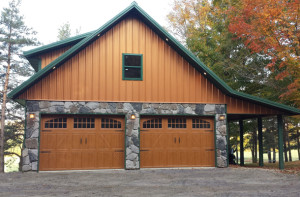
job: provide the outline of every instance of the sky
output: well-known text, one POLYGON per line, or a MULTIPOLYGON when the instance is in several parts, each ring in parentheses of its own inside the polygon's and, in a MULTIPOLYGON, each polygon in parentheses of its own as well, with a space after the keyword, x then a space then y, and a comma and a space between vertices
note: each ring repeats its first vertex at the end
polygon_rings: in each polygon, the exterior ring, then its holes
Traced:
MULTIPOLYGON (((22 3, 19 10, 24 17, 25 24, 29 27, 31 27, 38 32, 37 37, 42 44, 48 44, 57 41, 58 28, 64 23, 69 22, 72 30, 72 35, 75 35, 75 29, 81 29, 80 33, 84 33, 95 30, 97 29, 131 4, 134 0, 22 0, 22 3)), ((167 15, 170 11, 171 4, 174 0, 135 0, 138 5, 144 10, 162 26, 168 26, 167 15)), ((3 7, 8 7, 9 0, 0 0, 0 10, 2 11, 3 7)))

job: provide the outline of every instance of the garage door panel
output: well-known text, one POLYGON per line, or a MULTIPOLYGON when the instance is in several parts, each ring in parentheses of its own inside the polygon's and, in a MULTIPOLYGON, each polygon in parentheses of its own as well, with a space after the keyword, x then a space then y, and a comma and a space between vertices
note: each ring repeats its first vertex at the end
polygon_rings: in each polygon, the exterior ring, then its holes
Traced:
POLYGON ((54 149, 56 146, 56 134, 54 133, 49 132, 45 133, 47 132, 42 132, 41 137, 42 140, 43 138, 43 143, 40 144, 40 148, 43 149, 54 149))
POLYGON ((55 161, 56 165, 55 168, 59 170, 59 169, 62 170, 67 169, 69 167, 70 163, 70 153, 66 152, 58 152, 54 153, 56 154, 56 163, 55 161))
POLYGON ((152 159, 152 152, 146 151, 142 151, 141 149, 140 156, 140 165, 145 167, 149 167, 152 166, 152 161, 151 163, 152 159))
MULTIPOLYGON (((178 148, 182 148, 185 149, 190 147, 190 144, 188 140, 188 134, 186 133, 181 133, 180 135, 176 135, 178 136, 177 138, 178 148)), ((176 145, 175 143, 174 145, 176 145)))
POLYGON ((81 164, 82 162, 82 168, 87 169, 94 169, 96 166, 96 152, 92 151, 94 152, 88 151, 82 151, 81 160, 82 160, 81 164))
POLYGON ((39 170, 51 170, 56 169, 56 153, 52 153, 49 151, 46 152, 48 153, 40 153, 40 166, 39 170))
POLYGON ((56 133, 56 145, 55 147, 57 150, 68 149, 70 148, 70 143, 71 145, 70 140, 71 142, 69 135, 64 133, 60 134, 59 132, 57 135, 56 133))
POLYGON ((82 152, 80 151, 72 151, 71 154, 71 159, 72 161, 70 167, 71 165, 71 169, 81 169, 82 167, 82 163, 81 165, 82 156, 81 158, 82 152))
POLYGON ((113 165, 111 165, 115 168, 120 168, 124 166, 124 152, 114 152, 113 155, 113 165))
POLYGON ((117 133, 118 132, 114 133, 98 134, 97 133, 96 140, 96 147, 101 149, 102 148, 121 149, 119 148, 123 149, 124 147, 124 133, 117 133))
POLYGON ((84 137, 84 144, 85 144, 84 148, 87 149, 95 150, 96 148, 96 134, 86 134, 84 137))
POLYGON ((50 157, 49 153, 40 153, 39 156, 39 165, 41 166, 40 169, 41 170, 46 170, 50 168, 50 164, 49 163, 50 157))
POLYGON ((83 139, 83 135, 80 133, 76 133, 72 134, 72 149, 82 149, 83 147, 83 143, 84 143, 83 139))

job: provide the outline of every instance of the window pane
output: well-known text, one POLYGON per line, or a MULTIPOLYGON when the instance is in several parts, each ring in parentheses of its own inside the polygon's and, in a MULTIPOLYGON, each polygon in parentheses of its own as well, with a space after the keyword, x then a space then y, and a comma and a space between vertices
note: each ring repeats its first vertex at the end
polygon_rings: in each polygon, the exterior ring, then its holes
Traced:
POLYGON ((124 70, 124 77, 127 78, 141 78, 141 69, 139 68, 131 68, 125 67, 124 70))
POLYGON ((125 55, 125 66, 141 66, 141 56, 131 55, 125 55))

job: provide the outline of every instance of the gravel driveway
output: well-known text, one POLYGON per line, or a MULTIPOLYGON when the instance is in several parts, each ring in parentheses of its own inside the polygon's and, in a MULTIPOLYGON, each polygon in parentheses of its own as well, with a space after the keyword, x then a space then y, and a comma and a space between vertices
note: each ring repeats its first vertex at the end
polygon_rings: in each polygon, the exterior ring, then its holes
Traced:
POLYGON ((162 196, 180 196, 184 197, 191 196, 300 196, 300 176, 284 174, 270 170, 242 168, 227 168, 223 169, 217 168, 200 168, 198 169, 146 169, 131 171, 117 170, 79 171, 49 172, 31 173, 14 173, 0 174, 0 196, 103 196, 153 196, 157 197, 162 196))

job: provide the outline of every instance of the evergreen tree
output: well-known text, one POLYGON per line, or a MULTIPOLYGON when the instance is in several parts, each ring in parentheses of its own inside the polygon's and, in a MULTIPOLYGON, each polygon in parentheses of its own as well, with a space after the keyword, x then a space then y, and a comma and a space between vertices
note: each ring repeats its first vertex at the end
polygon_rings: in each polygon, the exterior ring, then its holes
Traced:
MULTIPOLYGON (((5 121, 6 118, 12 121, 17 120, 22 120, 24 116, 22 113, 21 106, 7 99, 7 93, 18 85, 34 72, 22 55, 21 49, 26 46, 34 45, 38 44, 36 37, 35 39, 36 32, 29 28, 24 24, 23 17, 19 12, 20 0, 13 0, 9 2, 8 7, 4 8, 1 13, 0 24, 0 70, 1 100, 2 104, 1 113, 1 120, 0 143, 0 172, 4 172, 4 163, 5 147, 4 143, 5 139, 4 135, 5 121), (10 105, 7 105, 9 101, 10 105)), ((19 129, 15 130, 15 131, 18 136, 19 129)))
POLYGON ((71 35, 71 31, 70 24, 67 22, 68 23, 64 23, 63 26, 62 24, 58 30, 58 37, 57 35, 58 40, 63 40, 70 37, 71 35))

